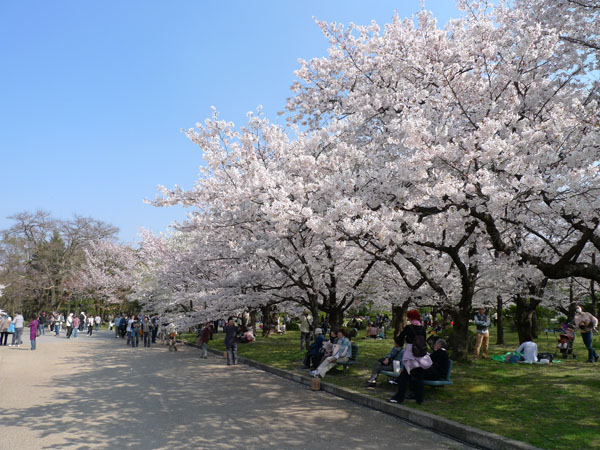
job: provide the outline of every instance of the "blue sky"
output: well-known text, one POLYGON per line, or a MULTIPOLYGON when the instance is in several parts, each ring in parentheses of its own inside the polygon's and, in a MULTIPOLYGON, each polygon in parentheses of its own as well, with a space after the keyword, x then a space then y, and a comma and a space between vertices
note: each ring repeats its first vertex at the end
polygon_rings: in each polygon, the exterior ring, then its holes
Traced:
MULTIPOLYGON (((230 1, 78 0, 1 0, 0 5, 0 151, 0 229, 11 225, 7 217, 18 212, 44 209, 63 219, 76 214, 94 217, 119 226, 122 241, 134 242, 140 225, 159 232, 186 214, 182 208, 153 208, 142 201, 155 196, 157 185, 192 187, 202 160, 201 151, 180 132, 210 115, 210 106, 216 106, 222 118, 242 125, 246 112, 263 104, 265 115, 277 122, 276 113, 283 109, 299 58, 308 59, 326 54, 327 43, 312 19, 367 24, 373 19, 381 25, 390 21, 395 11, 405 17, 420 10, 421 0, 377 0, 230 1)), ((441 24, 458 15, 452 0, 428 0, 425 7, 434 12, 441 24)))

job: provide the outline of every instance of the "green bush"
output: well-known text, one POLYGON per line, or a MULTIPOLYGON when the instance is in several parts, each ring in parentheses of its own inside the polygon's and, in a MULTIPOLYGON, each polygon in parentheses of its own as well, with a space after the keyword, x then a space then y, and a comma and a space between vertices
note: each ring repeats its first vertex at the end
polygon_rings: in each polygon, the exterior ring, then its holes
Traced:
POLYGON ((286 325, 286 331, 299 331, 299 323, 297 322, 292 321, 286 325))

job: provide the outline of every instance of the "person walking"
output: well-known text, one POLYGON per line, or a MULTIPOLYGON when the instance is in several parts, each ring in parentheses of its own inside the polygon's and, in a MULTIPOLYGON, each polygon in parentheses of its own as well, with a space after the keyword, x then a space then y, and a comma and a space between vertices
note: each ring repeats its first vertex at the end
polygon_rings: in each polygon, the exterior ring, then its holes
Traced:
POLYGON ((8 314, 4 313, 0 318, 0 346, 6 346, 9 332, 9 329, 12 321, 8 314))
POLYGON ((72 329, 72 336, 73 338, 77 338, 80 324, 80 320, 78 316, 73 316, 72 329))
POLYGON ((29 325, 28 325, 30 329, 30 334, 31 350, 36 350, 36 344, 37 334, 39 323, 35 316, 32 316, 29 325))
POLYGON ((197 340, 197 344, 200 345, 200 358, 207 359, 207 351, 208 343, 210 339, 210 331, 211 326, 210 322, 207 322, 204 327, 200 332, 197 340))
POLYGON ((67 339, 70 339, 71 336, 73 331, 73 313, 70 313, 66 320, 67 333, 66 334, 67 339))
POLYGON ((474 322, 476 326, 476 332, 477 332, 474 358, 476 361, 479 357, 480 350, 483 343, 482 358, 486 359, 488 355, 489 337, 489 331, 490 321, 489 317, 485 313, 485 309, 480 307, 474 317, 474 322))
POLYGON ((98 332, 100 327, 101 321, 101 317, 98 315, 96 315, 94 319, 95 327, 96 331, 98 332))
POLYGON ((225 343, 227 351, 227 365, 237 365, 237 336, 239 332, 239 329, 237 325, 235 325, 233 317, 229 317, 227 325, 224 326, 223 330, 225 333, 225 343))
POLYGON ((54 312, 53 315, 54 322, 53 320, 55 336, 59 336, 60 328, 60 317, 58 312, 54 312))
POLYGON ((141 325, 139 321, 139 318, 136 316, 132 322, 131 327, 131 344, 132 348, 137 347, 139 346, 139 342, 140 328, 141 325))
POLYGON ((93 333, 94 323, 94 318, 91 314, 87 319, 87 335, 91 337, 93 333))
POLYGON ((87 324, 86 320, 86 316, 85 312, 81 311, 79 316, 80 322, 80 326, 79 331, 82 332, 84 331, 87 324))
POLYGON ((143 338, 144 346, 145 347, 151 347, 153 325, 150 321, 148 316, 145 316, 143 320, 142 327, 141 329, 143 338))
POLYGON ((156 343, 156 338, 157 336, 160 323, 159 322, 159 318, 157 314, 153 314, 155 315, 151 318, 152 328, 152 336, 151 341, 152 343, 156 343))
POLYGON ((574 318, 575 326, 580 331, 584 344, 588 351, 588 362, 593 363, 598 361, 599 357, 598 353, 595 350, 592 345, 593 331, 595 331, 598 324, 598 319, 591 314, 582 310, 581 306, 577 306, 576 313, 574 318))
POLYGON ((121 322, 122 314, 118 314, 115 318, 114 320, 114 324, 115 338, 119 338, 120 336, 120 326, 121 322))
POLYGON ((22 343, 22 335, 24 324, 24 319, 23 314, 17 313, 13 321, 15 330, 12 339, 10 346, 14 346, 19 347, 22 343))
POLYGON ((47 322, 46 312, 43 312, 42 313, 39 317, 38 322, 39 320, 39 325, 40 335, 45 335, 45 326, 47 322))

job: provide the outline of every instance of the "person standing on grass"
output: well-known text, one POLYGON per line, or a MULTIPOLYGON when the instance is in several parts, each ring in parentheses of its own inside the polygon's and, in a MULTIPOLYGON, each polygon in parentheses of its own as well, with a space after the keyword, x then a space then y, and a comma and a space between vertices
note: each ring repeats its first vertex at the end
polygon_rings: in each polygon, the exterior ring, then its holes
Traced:
POLYGON ((309 314, 309 310, 305 309, 299 319, 300 323, 300 350, 309 349, 310 341, 310 333, 313 326, 313 322, 312 318, 309 314))
POLYGON ((479 357, 480 350, 483 343, 482 358, 486 359, 488 355, 489 337, 489 331, 490 321, 489 317, 485 313, 485 309, 481 307, 475 315, 474 320, 476 327, 476 332, 477 332, 474 358, 476 361, 479 357))
POLYGON ((39 321, 37 320, 35 316, 31 316, 31 320, 29 324, 28 325, 30 328, 30 334, 31 350, 36 350, 36 344, 38 325, 39 327, 39 321))
POLYGON ((237 336, 239 332, 239 329, 237 325, 235 325, 233 317, 229 317, 227 325, 224 326, 223 330, 225 334, 225 343, 227 351, 227 365, 237 365, 237 336))
POLYGON ((101 321, 101 317, 98 315, 96 315, 94 319, 95 325, 96 332, 97 330, 98 332, 100 327, 101 321))
POLYGON ((599 357, 598 353, 595 350, 592 345, 593 334, 598 324, 598 319, 588 312, 583 312, 581 306, 577 306, 574 319, 575 327, 580 331, 584 344, 588 351, 588 362, 592 363, 598 361, 599 357))
POLYGON ((397 342, 401 347, 406 343, 402 359, 403 369, 398 379, 398 392, 391 398, 388 401, 392 403, 400 403, 404 401, 407 389, 410 382, 414 387, 415 398, 418 404, 422 404, 424 397, 424 372, 432 366, 432 361, 429 355, 417 356, 413 355, 413 349, 417 336, 421 336, 423 341, 426 339, 426 329, 421 324, 420 313, 416 310, 410 310, 407 314, 410 324, 404 327, 397 342))
POLYGON ((14 319, 14 325, 15 331, 13 335, 11 345, 9 346, 14 346, 19 347, 22 343, 22 335, 24 324, 24 319, 23 315, 17 312, 14 319))

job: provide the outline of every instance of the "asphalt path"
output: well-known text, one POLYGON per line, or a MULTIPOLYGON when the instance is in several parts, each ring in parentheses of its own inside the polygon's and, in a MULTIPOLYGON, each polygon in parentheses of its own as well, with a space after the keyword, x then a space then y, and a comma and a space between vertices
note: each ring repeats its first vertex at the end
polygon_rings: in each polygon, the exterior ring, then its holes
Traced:
POLYGON ((246 366, 226 366, 222 358, 211 355, 206 360, 200 359, 198 349, 186 347, 171 353, 163 346, 131 348, 111 333, 103 330, 91 337, 80 334, 76 339, 48 335, 38 338, 38 350, 30 351, 27 327, 21 348, 0 347, 0 450, 41 449, 392 449, 418 448, 423 449, 461 449, 470 447, 448 438, 323 392, 315 392, 304 386, 246 366))

